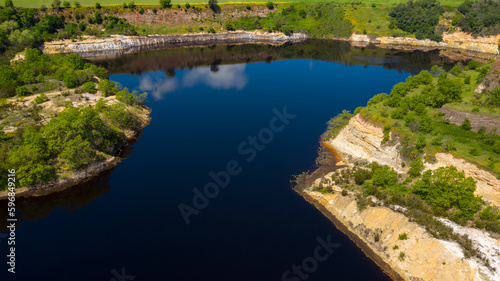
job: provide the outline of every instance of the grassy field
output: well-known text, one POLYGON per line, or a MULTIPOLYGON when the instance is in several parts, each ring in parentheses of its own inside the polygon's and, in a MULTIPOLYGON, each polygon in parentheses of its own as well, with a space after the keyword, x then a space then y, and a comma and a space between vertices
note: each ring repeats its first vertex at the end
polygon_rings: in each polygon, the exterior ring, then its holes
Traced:
POLYGON ((393 29, 389 29, 389 9, 384 8, 380 7, 372 7, 365 5, 353 7, 351 6, 347 6, 346 11, 346 17, 351 21, 354 26, 354 31, 359 34, 375 34, 381 36, 414 36, 397 28, 393 29))
MULTIPOLYGON (((40 8, 43 4, 47 7, 51 7, 52 0, 13 0, 15 6, 22 7, 40 8)), ((80 4, 84 6, 95 5, 96 1, 103 5, 121 5, 125 2, 128 3, 133 1, 129 0, 123 1, 109 0, 79 0, 80 4)), ((360 2, 371 5, 375 4, 379 6, 392 6, 399 3, 404 3, 408 0, 364 0, 360 2)), ((229 1, 223 0, 219 0, 219 4, 230 3, 266 3, 266 1, 231 0, 229 1)), ((154 5, 159 4, 159 0, 138 0, 133 2, 137 5, 154 5)), ((443 5, 450 6, 459 6, 464 0, 444 0, 440 1, 443 5)), ((189 1, 183 0, 172 0, 172 4, 183 3, 208 3, 208 0, 193 0, 189 1)), ((333 2, 330 0, 316 0, 312 1, 296 0, 287 0, 285 1, 276 1, 275 3, 309 2, 333 2)), ((338 1, 332 1, 338 3, 350 3, 353 1, 347 0, 342 0, 338 1)), ((68 0, 73 5, 76 0, 68 0)))

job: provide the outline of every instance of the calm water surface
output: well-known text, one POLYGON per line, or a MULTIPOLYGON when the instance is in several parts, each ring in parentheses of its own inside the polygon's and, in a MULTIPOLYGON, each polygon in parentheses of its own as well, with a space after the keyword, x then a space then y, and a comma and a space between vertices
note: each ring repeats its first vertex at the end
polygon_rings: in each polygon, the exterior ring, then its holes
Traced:
MULTIPOLYGON (((128 157, 114 169, 86 184, 49 196, 19 200, 21 225, 17 228, 16 275, 6 275, 6 239, 0 239, 2 280, 98 281, 106 280, 281 280, 283 273, 312 255, 318 244, 318 237, 341 245, 309 275, 307 280, 389 280, 387 276, 323 215, 289 188, 291 176, 313 168, 319 137, 326 127, 324 123, 344 109, 351 110, 364 105, 373 94, 389 91, 394 84, 405 80, 407 76, 442 60, 434 53, 401 53, 387 50, 353 49, 344 44, 313 42, 279 48, 260 46, 213 47, 202 49, 155 51, 96 62, 109 68, 111 79, 130 89, 149 92, 148 106, 152 108, 152 121, 126 153, 128 157), (181 203, 192 206, 194 188, 202 189, 211 179, 208 173, 222 171, 230 160, 240 164, 241 173, 230 178, 230 182, 199 214, 190 216, 190 224, 186 225, 178 207, 181 203), (249 154, 238 153, 238 146, 267 127, 275 114, 272 109, 282 111, 285 107, 295 118, 248 162, 249 154), (113 269, 121 276, 123 269, 129 279, 118 279, 112 274, 113 269)), ((2 207, 1 214, 4 221, 5 211, 2 207)))

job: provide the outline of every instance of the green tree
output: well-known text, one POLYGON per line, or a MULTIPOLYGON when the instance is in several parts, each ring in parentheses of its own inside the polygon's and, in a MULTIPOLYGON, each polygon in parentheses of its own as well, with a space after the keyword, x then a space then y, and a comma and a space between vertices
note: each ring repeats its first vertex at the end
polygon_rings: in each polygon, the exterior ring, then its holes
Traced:
POLYGON ((271 10, 272 9, 274 9, 274 3, 270 1, 269 2, 268 1, 266 5, 267 7, 267 8, 271 10))
POLYGON ((28 96, 30 94, 28 90, 25 86, 20 86, 16 88, 16 95, 21 97, 26 96, 28 96))
POLYGON ((463 83, 460 78, 450 79, 449 80, 447 73, 443 73, 439 75, 437 91, 443 95, 446 100, 446 102, 461 101, 461 95, 462 91, 463 83))
POLYGON ((117 92, 116 94, 116 98, 117 100, 129 105, 136 106, 142 105, 146 99, 147 98, 147 94, 146 93, 140 94, 136 91, 133 91, 133 93, 130 93, 126 87, 122 90, 117 92))
POLYGON ((419 103, 414 109, 415 113, 421 116, 426 114, 426 108, 424 104, 423 103, 419 103))
POLYGON ((416 148, 420 150, 421 150, 427 145, 426 138, 424 135, 420 135, 418 139, 416 144, 416 148))
POLYGON ((69 9, 71 6, 70 2, 68 1, 64 1, 63 3, 63 7, 69 9))
POLYGON ((431 118, 427 116, 424 116, 420 118, 420 124, 419 131, 421 131, 425 133, 429 133, 432 132, 433 128, 432 118, 431 120, 431 118))
POLYGON ((407 32, 415 33, 417 39, 428 38, 435 41, 442 41, 442 35, 435 32, 437 24, 439 23, 439 17, 444 11, 443 7, 441 7, 440 3, 435 0, 425 0, 415 1, 410 0, 407 4, 399 4, 392 8, 388 15, 396 20, 395 26, 407 32))
POLYGON ((115 84, 114 82, 107 79, 102 79, 98 84, 98 90, 101 91, 103 96, 105 97, 113 95, 116 91, 115 84))
POLYGON ((459 61, 450 71, 450 73, 456 76, 460 75, 462 72, 462 65, 459 61))
POLYGON ((102 7, 100 3, 98 2, 96 2, 95 5, 96 9, 101 9, 102 7))
POLYGON ((5 0, 5 7, 14 7, 13 1, 11 0, 5 0))
POLYGON ((84 68, 85 62, 82 57, 76 54, 69 54, 66 58, 66 59, 72 68, 76 70, 80 70, 84 68))
POLYGON ((140 122, 136 116, 130 113, 125 104, 116 103, 107 107, 104 114, 107 119, 115 126, 122 129, 133 129, 139 126, 140 122))
POLYGON ((19 48, 23 48, 35 46, 36 40, 35 36, 31 30, 27 29, 24 30, 14 30, 9 36, 9 40, 11 44, 11 45, 16 46, 19 48))
POLYGON ((94 14, 95 22, 98 24, 102 24, 103 22, 103 20, 101 12, 97 11, 95 11, 94 14))
POLYGON ((372 179, 373 183, 374 184, 378 186, 389 186, 393 185, 397 183, 398 177, 397 172, 388 166, 383 166, 383 167, 375 169, 372 179))
POLYGON ((471 128, 471 123, 469 119, 469 118, 466 117, 460 127, 463 129, 468 131, 471 130, 472 126, 471 128))
POLYGON ((42 93, 34 99, 34 101, 36 104, 40 104, 45 102, 49 100, 48 99, 45 93, 42 93))
POLYGON ((31 145, 36 148, 39 149, 42 157, 45 158, 49 157, 49 155, 47 149, 47 145, 45 140, 39 131, 37 131, 33 126, 29 126, 25 128, 25 129, 22 136, 23 144, 26 145, 31 145))
POLYGON ((218 0, 208 0, 208 4, 211 9, 214 10, 215 10, 218 4, 218 0))
POLYGON ((455 214, 461 218, 472 218, 473 214, 479 210, 482 204, 482 199, 474 195, 476 188, 476 181, 470 177, 465 177, 464 173, 459 171, 454 167, 441 167, 433 171, 428 171, 424 172, 422 179, 416 182, 413 186, 413 193, 415 194, 431 205, 435 209, 441 211, 446 211, 456 207, 455 214))
POLYGON ((74 4, 76 8, 80 8, 81 6, 80 2, 76 1, 75 0, 74 4))
POLYGON ((372 174, 370 170, 363 169, 359 169, 353 174, 356 184, 361 185, 367 180, 371 179, 372 178, 372 174))
POLYGON ((401 97, 407 96, 406 95, 407 93, 410 89, 406 83, 404 82, 400 82, 396 84, 395 84, 392 89, 390 95, 392 96, 396 94, 397 94, 401 97))
POLYGON ((43 128, 42 133, 46 139, 49 150, 53 154, 59 155, 69 141, 74 139, 79 135, 85 140, 89 141, 95 149, 108 153, 108 147, 114 145, 109 143, 111 141, 122 141, 121 137, 117 136, 111 129, 107 128, 99 116, 99 113, 94 108, 88 107, 81 108, 71 107, 66 109, 57 116, 59 117, 51 119, 47 125, 43 128))
POLYGON ((227 22, 226 20, 225 26, 226 30, 230 31, 234 31, 235 29, 233 22, 228 20, 227 22))
POLYGON ((75 88, 78 84, 78 79, 75 72, 73 71, 70 72, 65 74, 63 80, 65 86, 70 89, 75 88))
POLYGON ((422 70, 419 74, 414 77, 414 80, 420 85, 428 85, 432 83, 432 75, 426 70, 422 70))
POLYGON ((500 87, 495 87, 495 88, 488 92, 486 94, 485 100, 486 104, 493 106, 500 106, 500 87))
POLYGON ((29 186, 38 183, 46 182, 54 178, 55 178, 55 172, 53 167, 47 164, 46 153, 39 148, 33 145, 24 145, 18 147, 9 153, 9 157, 7 161, 10 167, 16 167, 16 175, 20 186, 29 186))
POLYGON ((0 62, 0 98, 5 98, 13 96, 17 87, 18 82, 17 81, 17 76, 13 69, 12 69, 10 65, 6 64, 1 64, 0 62))

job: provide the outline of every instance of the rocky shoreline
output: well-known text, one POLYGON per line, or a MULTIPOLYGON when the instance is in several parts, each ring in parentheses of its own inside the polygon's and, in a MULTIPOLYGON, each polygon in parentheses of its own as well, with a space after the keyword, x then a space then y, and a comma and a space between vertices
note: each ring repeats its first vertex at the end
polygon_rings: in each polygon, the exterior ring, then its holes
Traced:
POLYGON ((385 261, 370 247, 366 243, 361 236, 351 229, 348 224, 341 220, 326 208, 326 206, 316 199, 314 195, 311 195, 309 191, 296 189, 296 192, 317 209, 334 224, 336 228, 349 237, 349 239, 355 243, 357 247, 361 249, 365 254, 367 256, 375 262, 382 270, 385 273, 394 281, 401 281, 405 280, 401 275, 392 268, 390 264, 385 261))
POLYGON ((461 32, 456 32, 452 33, 443 33, 443 41, 437 42, 427 39, 422 39, 422 40, 411 37, 397 37, 381 36, 381 37, 366 35, 354 34, 347 40, 355 47, 366 47, 371 46, 388 49, 409 50, 423 50, 421 51, 440 50, 449 51, 471 57, 489 60, 491 57, 499 54, 498 43, 500 39, 500 35, 485 37, 474 37, 469 34, 461 32))
MULTIPOLYGON (((147 118, 145 118, 141 124, 141 126, 134 131, 126 134, 127 139, 117 148, 117 156, 112 156, 104 160, 90 164, 89 166, 81 170, 77 171, 66 177, 56 179, 43 184, 39 184, 27 187, 16 188, 16 197, 42 196, 57 192, 85 182, 102 173, 115 167, 122 159, 121 157, 124 150, 135 141, 140 134, 143 128, 149 124, 150 120, 150 110, 147 110, 147 118)), ((0 191, 0 200, 4 200, 8 198, 8 191, 0 191)))

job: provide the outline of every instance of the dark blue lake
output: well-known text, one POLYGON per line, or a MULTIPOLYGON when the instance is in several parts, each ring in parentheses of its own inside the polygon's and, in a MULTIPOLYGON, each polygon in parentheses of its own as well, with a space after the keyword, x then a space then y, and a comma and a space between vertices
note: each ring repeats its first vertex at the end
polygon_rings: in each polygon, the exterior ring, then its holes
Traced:
POLYGON ((16 232, 17 274, 6 274, 6 239, 0 239, 2 280, 92 281, 127 280, 282 280, 282 274, 312 255, 319 245, 318 238, 341 244, 307 276, 308 280, 391 280, 322 214, 291 189, 291 176, 314 168, 320 137, 326 122, 344 109, 352 111, 377 93, 389 92, 392 86, 432 64, 445 62, 437 53, 412 53, 373 49, 354 49, 345 44, 311 42, 306 44, 271 47, 258 45, 153 51, 96 62, 109 68, 111 79, 130 89, 150 92, 147 104, 152 110, 151 124, 144 129, 137 140, 126 152, 127 157, 114 169, 88 183, 48 196, 19 200, 22 221, 16 232), (211 198, 207 206, 191 216, 187 225, 179 209, 180 203, 193 207, 194 187, 201 191, 212 179, 208 173, 225 170, 228 162, 238 164, 239 175, 231 176, 228 185, 211 198), (264 136, 267 143, 252 147, 248 138, 269 127, 271 120, 283 130, 264 136), (288 124, 273 117, 284 110, 296 117, 287 120, 288 124), (241 154, 241 146, 248 152, 241 154))

